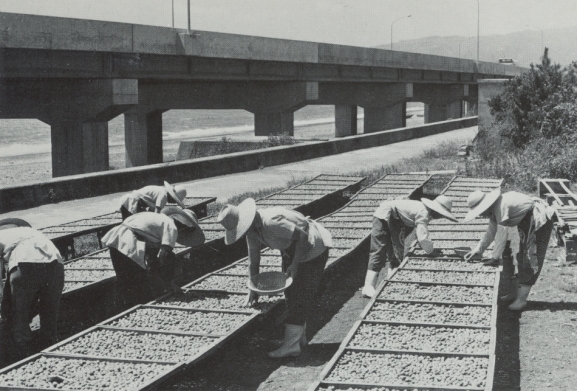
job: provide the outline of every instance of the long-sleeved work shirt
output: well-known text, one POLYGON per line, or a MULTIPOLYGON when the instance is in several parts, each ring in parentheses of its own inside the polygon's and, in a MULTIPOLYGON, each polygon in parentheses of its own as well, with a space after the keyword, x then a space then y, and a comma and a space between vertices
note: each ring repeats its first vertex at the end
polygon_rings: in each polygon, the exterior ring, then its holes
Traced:
POLYGON ((498 259, 501 257, 504 250, 506 246, 507 241, 511 242, 510 243, 511 253, 515 259, 520 249, 520 238, 516 227, 512 227, 498 226, 496 231, 495 242, 492 253, 491 255, 493 259, 498 259))
POLYGON ((141 199, 150 207, 161 209, 166 205, 168 198, 168 192, 164 186, 149 185, 125 195, 121 199, 121 206, 124 206, 130 213, 135 214, 137 211, 136 207, 139 199, 141 199))
POLYGON ((250 265, 260 265, 260 253, 262 245, 282 251, 287 250, 294 242, 293 237, 295 229, 299 228, 308 233, 308 240, 302 243, 300 242, 295 243, 295 254, 301 254, 299 259, 293 259, 293 262, 300 263, 311 260, 322 254, 327 248, 316 222, 307 218, 298 212, 280 207, 257 209, 256 223, 247 231, 246 237, 248 249, 250 265))
MULTIPOLYGON (((512 191, 500 195, 495 202, 490 208, 491 212, 488 228, 480 242, 474 250, 476 252, 483 253, 495 238, 497 231, 497 226, 500 225, 507 227, 516 227, 526 215, 533 207, 535 202, 534 199, 522 193, 512 191)), ((501 256, 502 251, 505 247, 501 247, 501 253, 497 254, 493 253, 493 256, 498 255, 497 258, 501 256)))
POLYGON ((178 237, 178 231, 173 219, 165 215, 151 212, 142 212, 129 217, 121 224, 110 230, 102 239, 102 243, 106 245, 117 249, 143 267, 146 268, 144 260, 144 246, 139 246, 138 241, 157 247, 164 245, 174 248, 178 237))
POLYGON ((8 263, 8 269, 9 271, 16 267, 20 263, 49 263, 55 260, 62 263, 63 259, 60 253, 50 239, 40 232, 33 228, 29 227, 17 227, 0 230, 0 253, 4 261, 8 263))
POLYGON ((428 253, 434 252, 434 243, 429 239, 428 224, 431 219, 429 211, 422 202, 413 200, 388 200, 382 202, 375 211, 373 216, 390 223, 390 217, 400 219, 405 226, 415 228, 417 239, 422 249, 428 253))

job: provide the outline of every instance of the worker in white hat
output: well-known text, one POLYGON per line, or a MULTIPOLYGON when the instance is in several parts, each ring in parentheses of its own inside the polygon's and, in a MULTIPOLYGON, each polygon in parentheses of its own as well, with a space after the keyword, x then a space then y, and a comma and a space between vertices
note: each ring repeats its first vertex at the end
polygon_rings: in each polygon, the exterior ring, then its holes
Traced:
POLYGON ((42 349, 57 341, 57 322, 61 297, 64 285, 64 274, 63 259, 60 253, 50 239, 21 219, 9 218, 0 221, 0 265, 7 270, 6 284, 2 288, 2 324, 4 337, 11 336, 12 349, 8 349, 6 338, 1 341, 8 357, 3 358, 8 361, 16 361, 32 354, 32 335, 29 324, 36 308, 39 312, 40 320, 40 342, 36 347, 42 349))
POLYGON ((446 218, 454 222, 458 221, 451 212, 452 202, 450 198, 444 195, 440 195, 434 201, 423 197, 421 201, 413 200, 391 200, 383 201, 373 214, 370 250, 368 268, 362 293, 366 298, 375 296, 379 273, 386 264, 389 276, 398 266, 413 243, 405 243, 409 241, 413 242, 415 236, 422 249, 428 254, 435 254, 433 242, 429 239, 428 224, 431 219, 446 218))
POLYGON ((178 185, 174 186, 165 181, 163 186, 150 185, 134 191, 123 196, 120 201, 120 209, 123 220, 134 214, 145 211, 152 211, 158 213, 165 207, 167 203, 176 204, 182 208, 185 208, 184 202, 187 192, 183 186, 178 185))
MULTIPOLYGON (((314 300, 328 257, 328 249, 333 245, 330 233, 318 223, 296 211, 278 207, 257 209, 253 198, 248 198, 237 206, 227 205, 219 214, 217 220, 226 230, 225 243, 232 244, 246 234, 249 261, 248 274, 250 279, 259 273, 260 253, 263 246, 281 251, 283 271, 293 278, 293 283, 284 291, 288 312, 285 322, 284 340, 279 349, 268 353, 269 357, 276 358, 300 355, 301 349, 306 343, 306 320, 311 314, 314 300)), ((258 296, 250 290, 245 305, 251 305, 257 301, 258 296)))
POLYGON ((160 214, 152 212, 142 212, 129 217, 121 224, 110 230, 102 239, 103 244, 109 247, 111 259, 116 273, 120 297, 126 307, 145 302, 168 290, 179 292, 180 288, 175 285, 173 281, 176 261, 176 257, 173 252, 176 243, 188 247, 198 246, 204 243, 204 234, 194 212, 174 206, 169 206, 162 209, 160 214))
MULTIPOLYGON (((467 200, 469 211, 465 218, 465 223, 479 217, 489 218, 489 223, 486 233, 477 246, 463 258, 467 260, 476 254, 482 254, 495 238, 498 225, 509 227, 517 227, 520 239, 519 252, 516 254, 519 272, 518 277, 519 283, 515 301, 507 308, 511 310, 520 311, 526 307, 529 294, 541 271, 554 221, 556 217, 554 209, 540 199, 531 197, 521 193, 513 191, 502 194, 499 188, 489 193, 486 193, 478 190, 471 193, 467 200)), ((493 254, 496 259, 500 254, 493 254)), ((501 252, 505 249, 499 246, 501 252)))

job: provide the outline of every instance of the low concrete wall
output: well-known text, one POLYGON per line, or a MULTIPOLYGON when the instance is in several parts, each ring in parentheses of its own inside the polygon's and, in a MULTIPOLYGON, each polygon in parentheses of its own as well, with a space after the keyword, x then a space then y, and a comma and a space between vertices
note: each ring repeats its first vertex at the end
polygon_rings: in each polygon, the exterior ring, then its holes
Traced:
POLYGON ((0 213, 28 208, 45 204, 133 190, 149 184, 161 185, 165 179, 172 183, 184 182, 204 178, 259 169, 261 167, 272 166, 384 145, 477 125, 477 116, 460 119, 439 122, 411 128, 404 128, 346 137, 339 139, 235 153, 226 155, 151 165, 143 167, 130 168, 112 171, 55 178, 44 182, 31 183, 20 186, 0 188, 0 213))

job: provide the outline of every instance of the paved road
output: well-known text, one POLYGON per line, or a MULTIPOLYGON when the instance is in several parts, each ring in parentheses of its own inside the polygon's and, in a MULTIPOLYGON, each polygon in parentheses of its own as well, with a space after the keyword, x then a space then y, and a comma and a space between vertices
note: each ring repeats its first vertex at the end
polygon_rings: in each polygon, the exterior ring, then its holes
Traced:
MULTIPOLYGON (((393 165, 404 159, 421 155, 424 151, 449 139, 472 139, 476 133, 477 127, 475 126, 413 140, 309 160, 270 167, 248 172, 215 177, 182 183, 186 187, 189 196, 217 196, 219 201, 224 201, 230 197, 247 191, 275 187, 284 186, 292 179, 296 179, 312 177, 322 173, 329 173, 350 174, 365 169, 371 169, 389 165, 393 165)), ((45 205, 25 210, 1 214, 0 218, 13 217, 19 217, 28 221, 35 227, 40 228, 64 223, 111 212, 118 208, 118 201, 123 193, 116 193, 109 195, 45 205)))

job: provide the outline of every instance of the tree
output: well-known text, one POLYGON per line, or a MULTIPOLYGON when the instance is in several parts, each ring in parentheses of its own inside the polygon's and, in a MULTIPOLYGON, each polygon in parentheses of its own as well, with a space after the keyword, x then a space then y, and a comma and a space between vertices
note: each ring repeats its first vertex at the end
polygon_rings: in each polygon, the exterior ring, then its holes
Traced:
POLYGON ((510 139, 515 147, 523 148, 533 140, 542 137, 551 138, 569 130, 577 121, 575 114, 577 67, 574 62, 569 68, 561 69, 560 64, 553 64, 548 54, 548 48, 545 48, 540 64, 536 65, 531 64, 529 71, 515 77, 506 83, 503 93, 488 101, 490 108, 498 123, 508 125, 501 127, 501 136, 510 139))

